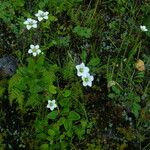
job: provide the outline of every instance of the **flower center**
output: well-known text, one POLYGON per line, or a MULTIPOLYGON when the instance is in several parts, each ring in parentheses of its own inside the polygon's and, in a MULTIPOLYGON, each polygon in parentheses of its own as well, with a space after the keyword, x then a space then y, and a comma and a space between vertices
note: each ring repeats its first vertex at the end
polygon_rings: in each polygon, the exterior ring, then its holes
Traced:
POLYGON ((37 51, 34 47, 32 50, 32 52, 36 52, 37 51))
POLYGON ((87 78, 86 76, 84 79, 85 82, 88 82, 89 80, 88 76, 87 78))
POLYGON ((41 15, 40 13, 40 17, 44 18, 43 17, 45 16, 43 12, 41 15))
POLYGON ((83 68, 81 68, 80 67, 79 72, 83 73, 83 68))
POLYGON ((53 105, 53 103, 48 104, 52 107, 53 105))
POLYGON ((30 20, 29 25, 33 25, 34 24, 32 20, 31 22, 30 20))

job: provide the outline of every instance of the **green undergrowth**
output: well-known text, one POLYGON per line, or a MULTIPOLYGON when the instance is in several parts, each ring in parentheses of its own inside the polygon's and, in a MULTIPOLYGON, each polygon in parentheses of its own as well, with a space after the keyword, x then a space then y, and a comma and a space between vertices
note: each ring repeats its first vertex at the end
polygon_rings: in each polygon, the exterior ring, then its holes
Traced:
MULTIPOLYGON (((23 135, 21 149, 26 149, 22 145, 26 145, 28 149, 55 150, 81 149, 94 150, 133 150, 129 148, 140 150, 148 150, 150 146, 149 138, 150 128, 150 84, 149 80, 150 74, 150 56, 149 47, 150 25, 149 19, 150 7, 149 1, 109 0, 98 0, 94 1, 78 0, 6 0, 0 2, 0 23, 1 30, 0 41, 0 56, 6 55, 14 55, 17 59, 18 67, 15 74, 9 78, 0 79, 0 122, 5 122, 4 117, 10 110, 6 111, 5 107, 6 100, 9 108, 15 108, 20 115, 20 124, 27 125, 25 132, 16 130, 23 133, 32 133, 29 141, 27 136, 23 135), (83 86, 82 78, 78 77, 76 66, 83 62, 90 69, 90 73, 94 78, 91 88, 83 86), (37 19, 35 15, 40 10, 49 12, 48 19, 37 23, 37 28, 32 28, 28 31, 24 22, 28 18, 37 19), (34 56, 28 53, 31 44, 40 46, 41 54, 34 56), (56 100, 57 107, 53 110, 47 108, 48 100, 56 100), (140 25, 145 25, 149 31, 145 32, 140 29, 140 25), (30 119, 26 119, 30 110, 34 117, 30 119), (11 39, 7 38, 11 35, 11 39)), ((14 145, 10 142, 10 128, 8 125, 0 126, 0 149, 18 149, 21 143, 14 145)))

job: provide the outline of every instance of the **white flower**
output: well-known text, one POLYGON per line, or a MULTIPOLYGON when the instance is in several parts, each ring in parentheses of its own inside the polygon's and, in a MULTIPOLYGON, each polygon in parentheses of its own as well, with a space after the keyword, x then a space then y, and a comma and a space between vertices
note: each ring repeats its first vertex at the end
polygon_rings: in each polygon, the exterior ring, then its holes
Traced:
POLYGON ((53 109, 57 107, 56 102, 55 100, 48 100, 47 108, 51 109, 49 110, 55 110, 53 109))
POLYGON ((27 29, 30 30, 33 26, 33 28, 37 28, 37 21, 33 19, 29 18, 25 21, 24 20, 24 24, 25 24, 27 29))
POLYGON ((82 76, 87 74, 89 72, 89 68, 84 65, 86 64, 82 63, 80 65, 76 65, 77 73, 78 76, 82 76))
POLYGON ((45 12, 40 10, 37 11, 39 12, 34 15, 39 18, 38 19, 39 21, 43 21, 41 20, 46 19, 47 21, 49 12, 45 12))
POLYGON ((33 54, 33 56, 39 55, 41 52, 40 48, 39 50, 39 45, 35 45, 34 47, 34 45, 30 45, 30 49, 28 51, 29 54, 33 54))
POLYGON ((140 29, 145 32, 149 30, 145 27, 147 26, 142 26, 141 24, 140 29))
POLYGON ((88 72, 87 74, 82 76, 83 84, 83 86, 90 86, 91 87, 92 86, 92 82, 94 79, 93 75, 92 77, 88 72))

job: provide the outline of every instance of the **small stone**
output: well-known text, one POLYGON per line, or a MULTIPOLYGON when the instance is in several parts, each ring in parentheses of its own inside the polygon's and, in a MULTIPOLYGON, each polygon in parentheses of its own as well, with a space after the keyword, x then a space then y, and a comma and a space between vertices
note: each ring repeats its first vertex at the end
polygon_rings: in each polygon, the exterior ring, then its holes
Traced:
POLYGON ((17 61, 15 57, 10 55, 11 56, 4 56, 0 58, 0 79, 4 79, 5 78, 10 77, 16 72, 17 66, 17 61))

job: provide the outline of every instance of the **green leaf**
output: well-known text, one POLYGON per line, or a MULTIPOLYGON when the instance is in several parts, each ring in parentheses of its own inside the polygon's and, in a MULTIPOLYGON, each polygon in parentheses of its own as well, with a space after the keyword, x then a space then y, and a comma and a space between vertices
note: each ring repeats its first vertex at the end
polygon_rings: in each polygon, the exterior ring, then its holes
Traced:
POLYGON ((66 130, 67 131, 71 129, 72 127, 72 121, 68 119, 65 119, 64 122, 64 127, 66 130))
POLYGON ((57 92, 56 87, 54 85, 50 85, 49 88, 49 92, 52 94, 56 94, 57 92))
POLYGON ((49 128, 48 133, 51 137, 54 137, 55 136, 55 132, 51 129, 50 130, 49 128))
POLYGON ((91 29, 86 27, 76 26, 73 30, 73 32, 77 34, 78 36, 86 38, 90 38, 92 34, 92 33, 91 29))
POLYGON ((15 9, 19 8, 18 9, 21 7, 23 7, 25 2, 24 0, 12 0, 10 1, 15 9))
POLYGON ((87 121, 85 120, 81 120, 81 122, 82 128, 86 128, 87 126, 87 121))
POLYGON ((57 122, 59 126, 63 125, 65 121, 65 119, 66 118, 62 117, 57 121, 59 122, 57 122))
POLYGON ((63 141, 59 144, 61 144, 61 148, 62 150, 66 150, 68 145, 69 145, 68 142, 64 141, 63 141))
POLYGON ((113 99, 117 96, 113 93, 109 93, 108 96, 110 99, 113 99))
POLYGON ((36 64, 38 67, 39 68, 43 66, 44 64, 44 55, 40 55, 37 60, 36 63, 36 64))
POLYGON ((73 120, 71 121, 79 120, 80 119, 80 115, 74 111, 71 111, 69 114, 68 119, 73 120))
POLYGON ((58 114, 58 112, 57 111, 53 111, 49 113, 47 117, 50 119, 54 120, 54 118, 55 120, 58 114))
POLYGON ((67 107, 67 109, 70 104, 70 99, 68 98, 62 98, 62 100, 61 98, 59 102, 61 106, 66 107, 67 107))
POLYGON ((132 106, 132 113, 135 115, 136 119, 139 115, 139 111, 141 110, 141 106, 137 103, 135 101, 132 106))
POLYGON ((76 130, 75 131, 79 138, 80 136, 80 138, 83 137, 84 133, 85 135, 85 130, 82 128, 76 128, 76 130))
POLYGON ((49 145, 47 144, 43 144, 40 146, 40 150, 49 150, 49 145))
POLYGON ((5 92, 5 88, 4 88, 0 86, 0 97, 2 97, 4 92, 5 92))
POLYGON ((67 132, 67 136, 70 137, 72 137, 73 133, 73 131, 72 130, 68 130, 67 132))
POLYGON ((63 93, 64 98, 65 97, 69 97, 71 94, 71 90, 65 90, 63 93))
POLYGON ((83 49, 81 54, 81 58, 84 63, 86 63, 87 55, 87 53, 85 49, 83 49))
POLYGON ((32 58, 28 58, 28 68, 29 72, 33 73, 35 70, 35 65, 36 67, 35 60, 32 58))
POLYGON ((47 137, 48 136, 44 133, 38 133, 37 135, 37 139, 38 138, 42 140, 45 140, 47 137))
POLYGON ((62 115, 68 114, 70 110, 69 107, 65 107, 62 111, 62 115))
POLYGON ((50 14, 48 19, 52 22, 53 22, 58 20, 56 16, 51 15, 50 14))
POLYGON ((119 88, 115 86, 112 86, 112 90, 118 95, 120 95, 120 91, 121 92, 119 88))
POLYGON ((92 58, 89 63, 89 65, 94 67, 100 64, 100 58, 96 57, 94 58, 92 58))

